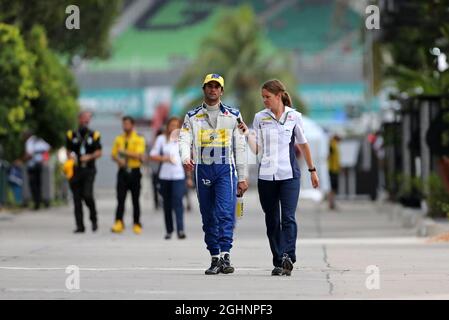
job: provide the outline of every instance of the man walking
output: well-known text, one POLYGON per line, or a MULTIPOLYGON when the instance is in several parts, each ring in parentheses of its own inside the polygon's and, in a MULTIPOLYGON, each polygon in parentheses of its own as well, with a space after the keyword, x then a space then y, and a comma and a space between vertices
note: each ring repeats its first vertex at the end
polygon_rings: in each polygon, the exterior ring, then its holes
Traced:
POLYGON ((179 138, 179 144, 181 159, 186 170, 194 172, 200 208, 207 247, 211 255, 211 267, 204 272, 209 275, 235 272, 230 260, 230 251, 232 247, 236 199, 237 194, 243 194, 247 189, 246 141, 244 135, 238 130, 238 119, 242 119, 239 111, 222 103, 220 99, 223 93, 224 85, 224 78, 217 74, 208 74, 203 82, 204 103, 186 114, 179 138))
POLYGON ((78 128, 76 131, 68 130, 66 138, 66 146, 68 158, 74 159, 74 168, 73 175, 69 181, 73 196, 75 211, 76 228, 74 233, 83 233, 85 229, 83 221, 83 208, 82 201, 84 200, 90 212, 90 218, 92 225, 92 232, 98 229, 96 208, 93 189, 96 172, 95 160, 102 156, 102 148, 100 140, 100 132, 92 130, 88 128, 91 118, 91 113, 87 111, 82 111, 78 117, 78 128))
POLYGON ((140 222, 140 204, 139 202, 141 186, 141 179, 142 175, 140 169, 145 150, 145 140, 143 136, 138 135, 134 129, 135 122, 133 118, 129 116, 122 117, 122 126, 124 133, 116 137, 112 149, 112 159, 118 164, 117 185, 117 199, 116 220, 111 230, 113 233, 120 233, 124 231, 125 226, 123 221, 125 206, 125 202, 128 190, 131 191, 133 207, 133 217, 134 223, 133 230, 136 235, 142 233, 142 226, 140 222))
MULTIPOLYGON (((32 132, 27 132, 25 135, 26 140, 25 145, 25 159, 27 162, 27 172, 29 180, 29 185, 32 197, 34 204, 34 210, 39 210, 42 200, 42 176, 43 168, 47 161, 49 157, 50 145, 43 139, 31 133, 32 132)), ((49 207, 49 201, 48 199, 44 201, 46 206, 49 207)))
POLYGON ((329 210, 337 210, 336 202, 335 199, 338 192, 338 182, 340 171, 340 156, 339 147, 340 137, 336 134, 331 137, 329 144, 328 167, 331 185, 331 189, 328 194, 329 210))

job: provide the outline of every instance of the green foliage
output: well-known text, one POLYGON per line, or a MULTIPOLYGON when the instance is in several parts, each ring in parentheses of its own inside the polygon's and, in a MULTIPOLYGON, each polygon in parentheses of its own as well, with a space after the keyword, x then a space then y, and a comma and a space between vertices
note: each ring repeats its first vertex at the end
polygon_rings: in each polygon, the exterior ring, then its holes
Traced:
POLYGON ((432 174, 429 178, 427 183, 428 187, 427 203, 429 208, 429 216, 434 217, 449 217, 449 194, 446 190, 440 177, 436 174, 432 174))
POLYGON ((401 197, 416 196, 420 198, 422 197, 423 189, 423 184, 421 180, 421 178, 408 176, 409 175, 398 174, 397 177, 397 182, 399 186, 399 189, 398 196, 401 197))
POLYGON ((122 0, 65 0, 37 1, 17 0, 13 1, 7 0, 0 0, 0 22, 17 25, 23 34, 28 34, 36 24, 42 25, 45 29, 47 34, 50 48, 60 53, 67 54, 70 59, 77 55, 83 58, 91 58, 95 57, 104 58, 108 56, 110 50, 109 35, 109 31, 117 16, 122 5, 122 0), (66 13, 66 8, 70 5, 77 5, 80 10, 80 30, 67 30, 65 22, 69 14, 66 13))
POLYGON ((385 38, 379 43, 375 44, 381 48, 383 58, 388 56, 388 59, 379 60, 381 72, 386 79, 391 80, 400 92, 404 92, 410 95, 423 94, 446 94, 449 89, 449 71, 441 72, 437 71, 436 57, 431 54, 431 49, 436 47, 449 56, 449 21, 447 17, 447 9, 449 5, 449 0, 431 0, 427 1, 415 0, 410 0, 407 7, 412 9, 406 14, 400 13, 388 18, 393 21, 391 26, 382 29, 385 38))
POLYGON ((19 31, 16 27, 0 23, 0 128, 0 144, 3 148, 3 157, 8 160, 12 160, 20 154, 21 150, 21 144, 17 142, 21 132, 24 128, 26 115, 30 108, 30 100, 38 96, 33 75, 36 61, 35 57, 27 51, 19 31))
POLYGON ((399 125, 393 124, 387 124, 389 125, 384 125, 382 133, 382 136, 384 140, 384 147, 389 146, 399 146, 401 142, 401 129, 399 125))
MULTIPOLYGON (((235 98, 246 122, 250 122, 255 113, 263 108, 260 93, 260 89, 263 82, 270 79, 277 78, 286 85, 296 108, 301 112, 305 112, 305 107, 296 94, 296 80, 292 71, 292 61, 286 53, 276 52, 271 55, 265 54, 263 48, 265 40, 261 27, 251 7, 246 4, 236 9, 229 11, 221 17, 215 27, 201 45, 197 59, 186 71, 177 86, 178 89, 185 89, 191 86, 201 86, 204 76, 209 73, 218 73, 224 76, 225 82, 225 95, 230 99, 235 98)), ((189 109, 193 106, 199 104, 201 97, 185 106, 189 109)))
POLYGON ((77 103, 78 91, 74 78, 69 68, 62 63, 54 51, 68 58, 70 62, 75 55, 82 58, 105 57, 109 54, 109 31, 122 5, 122 0, 80 0, 28 1, 22 0, 14 1, 0 0, 0 144, 3 149, 3 159, 12 160, 21 155, 23 147, 20 134, 26 129, 30 129, 50 143, 54 149, 63 145, 65 131, 73 125, 79 108, 77 103), (69 16, 65 9, 70 5, 77 5, 80 10, 80 30, 70 30, 66 29, 66 20, 69 16))
POLYGON ((65 133, 68 128, 72 128, 75 124, 76 115, 79 111, 79 107, 77 103, 78 91, 73 75, 67 67, 61 64, 55 54, 48 49, 44 28, 36 25, 31 31, 28 36, 27 42, 30 52, 34 54, 36 58, 36 66, 34 72, 35 81, 39 96, 31 101, 31 107, 27 115, 27 122, 29 127, 39 136, 45 139, 54 148, 58 148, 62 146, 65 140, 65 133))
POLYGON ((26 129, 30 129, 50 143, 53 148, 58 148, 64 144, 64 134, 67 128, 73 127, 79 108, 77 102, 78 91, 73 76, 68 68, 59 61, 55 54, 48 49, 44 28, 35 26, 26 37, 25 42, 16 27, 3 24, 0 24, 0 77, 3 81, 0 81, 0 143, 4 150, 3 158, 12 161, 21 155, 23 151, 23 144, 20 136, 26 129))

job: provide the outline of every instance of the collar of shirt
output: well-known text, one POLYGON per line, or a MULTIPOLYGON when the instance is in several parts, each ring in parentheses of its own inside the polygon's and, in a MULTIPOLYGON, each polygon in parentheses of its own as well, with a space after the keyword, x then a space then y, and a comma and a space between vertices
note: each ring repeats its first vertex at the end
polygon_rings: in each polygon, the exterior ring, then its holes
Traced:
POLYGON ((273 120, 274 120, 282 124, 284 124, 287 117, 287 115, 290 111, 294 111, 294 109, 290 107, 286 106, 285 105, 285 109, 281 116, 279 120, 277 120, 275 115, 270 109, 266 108, 265 111, 269 116, 273 118, 273 120))
POLYGON ((124 134, 123 132, 122 136, 124 140, 129 140, 127 141, 134 139, 137 135, 136 131, 134 129, 129 135, 128 137, 125 132, 124 134))

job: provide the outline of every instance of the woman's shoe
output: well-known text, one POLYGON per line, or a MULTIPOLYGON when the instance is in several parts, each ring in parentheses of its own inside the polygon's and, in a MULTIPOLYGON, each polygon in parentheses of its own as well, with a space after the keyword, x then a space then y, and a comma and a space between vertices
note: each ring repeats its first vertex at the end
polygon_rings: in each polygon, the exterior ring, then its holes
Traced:
POLYGON ((282 259, 282 266, 283 270, 282 274, 288 276, 290 276, 293 269, 293 263, 291 259, 288 255, 289 254, 284 254, 283 258, 282 259))
POLYGON ((272 270, 271 275, 274 276, 281 276, 283 273, 283 268, 279 267, 276 267, 272 270))
POLYGON ((186 233, 185 235, 184 231, 179 231, 178 234, 178 239, 185 239, 186 237, 186 233))
POLYGON ((166 240, 172 239, 171 238, 171 234, 169 233, 167 233, 164 238, 166 240))

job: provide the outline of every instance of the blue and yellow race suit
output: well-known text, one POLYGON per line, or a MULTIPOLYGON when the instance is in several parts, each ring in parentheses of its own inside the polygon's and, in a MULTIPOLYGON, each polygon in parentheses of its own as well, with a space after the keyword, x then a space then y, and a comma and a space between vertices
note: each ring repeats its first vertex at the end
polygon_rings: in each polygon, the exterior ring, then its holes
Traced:
POLYGON ((221 252, 229 252, 232 246, 235 217, 235 211, 237 188, 237 182, 246 180, 247 173, 246 138, 239 132, 237 118, 242 118, 239 111, 220 102, 216 128, 212 125, 204 103, 186 114, 179 138, 179 144, 181 159, 183 163, 193 158, 195 165, 195 180, 207 247, 212 255, 217 255, 221 252))

